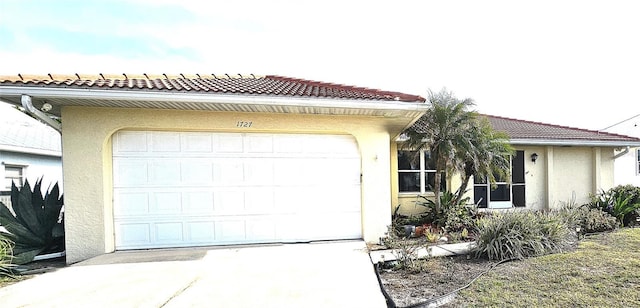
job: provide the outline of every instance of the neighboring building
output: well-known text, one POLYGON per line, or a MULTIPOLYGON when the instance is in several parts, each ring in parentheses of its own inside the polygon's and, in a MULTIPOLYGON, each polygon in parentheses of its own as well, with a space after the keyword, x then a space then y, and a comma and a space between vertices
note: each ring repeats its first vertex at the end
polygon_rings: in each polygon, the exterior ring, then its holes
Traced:
MULTIPOLYGON (((614 187, 614 165, 616 149, 640 146, 640 139, 632 137, 582 129, 486 115, 494 129, 507 133, 510 137, 510 142, 517 152, 512 161, 512 180, 499 182, 493 191, 489 184, 478 181, 468 186, 468 197, 481 207, 492 208, 508 208, 517 207, 531 209, 544 209, 557 208, 574 199, 579 205, 588 202, 589 194, 614 187)), ((421 165, 408 166, 405 152, 398 151, 392 154, 393 176, 393 207, 400 205, 403 213, 417 213, 425 209, 416 205, 417 196, 433 196, 432 188, 429 184, 436 171, 429 167, 428 155, 422 154, 425 159, 421 160, 421 165)), ((447 185, 455 190, 459 185, 458 176, 448 178, 447 185)))
POLYGON ((43 188, 46 189, 57 182, 62 187, 61 139, 59 133, 53 129, 32 118, 10 105, 0 103, 0 180, 0 201, 9 204, 10 198, 11 182, 15 183, 20 188, 27 179, 31 185, 39 178, 43 178, 43 188))
POLYGON ((100 254, 127 249, 344 239, 363 239, 369 242, 378 242, 391 222, 391 146, 398 135, 423 115, 427 108, 424 98, 413 95, 275 76, 218 76, 214 75, 174 76, 27 76, 0 77, 0 99, 16 105, 31 103, 39 108, 46 103, 52 107, 50 112, 61 116, 65 183, 65 219, 67 262, 72 263, 100 254))
MULTIPOLYGON (((624 185, 629 184, 640 187, 640 147, 625 147, 617 150, 616 153, 617 158, 614 165, 615 174, 614 179, 615 185, 624 185)), ((604 131, 636 137, 640 138, 640 114, 635 116, 604 129, 604 131)))

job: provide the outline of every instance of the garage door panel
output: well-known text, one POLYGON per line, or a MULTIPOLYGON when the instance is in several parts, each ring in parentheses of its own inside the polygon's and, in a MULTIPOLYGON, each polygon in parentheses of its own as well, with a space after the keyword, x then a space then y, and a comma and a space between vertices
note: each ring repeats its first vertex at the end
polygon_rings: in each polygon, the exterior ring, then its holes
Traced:
POLYGON ((274 177, 274 165, 272 159, 246 159, 243 165, 243 168, 245 172, 244 179, 244 184, 255 185, 272 185, 274 177))
POLYGON ((188 222, 186 225, 187 230, 190 240, 197 243, 210 243, 215 242, 215 223, 212 221, 195 221, 193 222, 188 222))
POLYGON ((206 214, 212 213, 214 210, 214 201, 213 192, 209 191, 190 191, 182 193, 182 197, 183 211, 190 214, 197 214, 201 213, 206 214))
POLYGON ((293 154, 302 153, 303 149, 303 145, 300 141, 301 136, 291 135, 275 135, 273 138, 274 152, 280 154, 293 154))
POLYGON ((240 190, 222 190, 214 192, 214 209, 216 213, 220 215, 229 214, 244 213, 245 209, 245 203, 244 192, 240 190))
POLYGON ((214 180, 217 185, 224 185, 228 186, 241 184, 244 180, 244 164, 241 160, 237 159, 218 159, 214 165, 214 180))
POLYGON ((244 153, 244 140, 242 134, 215 134, 214 137, 214 151, 217 153, 244 153))
POLYGON ((130 160, 125 161, 118 159, 114 161, 114 187, 123 186, 134 186, 143 185, 147 184, 148 180, 148 170, 146 161, 130 160))
POLYGON ((114 152, 121 153, 147 152, 147 133, 141 132, 122 131, 118 133, 118 138, 114 140, 114 152))
POLYGON ((122 223, 116 226, 116 230, 121 236, 116 238, 116 246, 130 247, 145 246, 151 244, 151 232, 149 223, 122 223))
POLYGON ((149 178, 148 183, 151 185, 172 185, 170 184, 176 185, 180 184, 181 175, 180 168, 180 162, 173 160, 164 159, 160 160, 154 160, 149 163, 149 178))
POLYGON ((180 133, 171 132, 152 132, 151 135, 150 147, 150 151, 157 153, 170 152, 176 153, 181 151, 180 133))
POLYGON ((182 133, 182 148, 184 152, 193 153, 211 153, 213 150, 213 139, 210 134, 194 133, 182 133))
POLYGON ((180 176, 181 184, 190 184, 209 185, 213 183, 213 162, 208 160, 202 159, 199 160, 195 159, 184 161, 180 164, 180 176))
POLYGON ((270 135, 248 135, 245 139, 247 147, 247 153, 273 153, 273 137, 270 135))
POLYGON ((152 194, 152 200, 150 208, 149 214, 153 215, 174 214, 182 214, 182 194, 179 192, 156 192, 152 194))
POLYGON ((244 195, 245 197, 245 210, 250 213, 256 214, 261 213, 266 214, 276 212, 276 209, 274 205, 274 189, 270 187, 269 188, 259 187, 255 187, 247 190, 244 195))
POLYGON ((246 232, 245 225, 246 221, 241 219, 233 220, 216 221, 215 226, 216 240, 222 242, 242 242, 246 240, 246 232))
POLYGON ((357 145, 350 136, 254 134, 187 132, 119 132, 114 137, 114 221, 116 232, 116 249, 121 249, 274 242, 290 242, 318 240, 361 238, 360 195, 360 161, 357 145))
POLYGON ((252 239, 257 242, 271 241, 277 240, 276 234, 277 226, 276 221, 271 217, 267 217, 262 219, 248 219, 246 225, 246 234, 247 238, 252 239))
POLYGON ((184 238, 183 233, 183 224, 180 222, 164 222, 160 223, 153 223, 155 234, 155 242, 162 244, 173 243, 178 243, 183 242, 184 238))
POLYGON ((131 215, 144 215, 149 213, 149 202, 148 193, 144 192, 121 192, 114 195, 114 215, 117 217, 131 215))

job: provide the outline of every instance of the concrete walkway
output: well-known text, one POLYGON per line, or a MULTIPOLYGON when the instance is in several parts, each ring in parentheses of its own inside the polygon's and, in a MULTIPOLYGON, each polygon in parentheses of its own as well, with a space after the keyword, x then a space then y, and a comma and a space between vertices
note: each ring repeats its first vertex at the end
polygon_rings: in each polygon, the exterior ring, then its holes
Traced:
POLYGON ((148 251, 120 252, 105 255, 53 272, 44 274, 0 289, 0 306, 5 307, 375 307, 387 307, 384 300, 363 241, 359 241, 319 243, 236 248, 157 250, 148 251))

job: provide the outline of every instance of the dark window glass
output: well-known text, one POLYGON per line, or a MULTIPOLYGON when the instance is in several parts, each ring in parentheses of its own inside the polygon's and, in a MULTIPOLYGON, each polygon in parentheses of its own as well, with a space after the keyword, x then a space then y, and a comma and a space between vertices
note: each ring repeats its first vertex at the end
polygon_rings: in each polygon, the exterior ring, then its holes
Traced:
MULTIPOLYGON (((436 174, 435 172, 425 172, 425 177, 426 185, 425 190, 428 191, 434 191, 436 174)), ((441 191, 447 190, 446 189, 446 178, 445 173, 441 174, 441 183, 440 187, 441 191)))
POLYGON ((431 158, 431 156, 429 152, 425 152, 424 155, 424 160, 425 170, 436 170, 435 161, 435 160, 431 158))
POLYGON ((525 199, 525 185, 513 185, 512 188, 513 199, 512 200, 513 205, 517 207, 524 207, 526 206, 525 199))
POLYGON ((399 192, 420 192, 420 174, 417 172, 402 172, 398 174, 399 184, 399 192))
POLYGON ((419 158, 419 154, 415 151, 398 151, 398 170, 418 170, 420 169, 419 158))
POLYGON ((485 185, 481 186, 475 186, 474 189, 474 203, 479 205, 477 206, 481 208, 486 208, 487 206, 487 187, 488 186, 485 185))
POLYGON ((491 190, 490 195, 490 201, 510 201, 510 193, 509 186, 511 185, 505 184, 498 184, 496 188, 491 190))
POLYGON ((474 175, 474 184, 486 184, 487 182, 487 178, 483 176, 474 175))
POLYGON ((516 155, 512 158, 512 183, 524 183, 525 181, 524 158, 524 151, 516 151, 516 155))

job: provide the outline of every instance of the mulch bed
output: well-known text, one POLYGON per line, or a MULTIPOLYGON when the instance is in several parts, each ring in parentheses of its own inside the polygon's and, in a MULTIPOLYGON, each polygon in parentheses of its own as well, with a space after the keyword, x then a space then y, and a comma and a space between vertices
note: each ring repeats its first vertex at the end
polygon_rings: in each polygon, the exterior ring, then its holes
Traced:
POLYGON ((418 260, 418 269, 398 269, 393 267, 393 264, 389 263, 379 269, 380 276, 383 286, 398 307, 405 307, 421 303, 449 293, 458 289, 466 285, 479 275, 491 268, 496 262, 483 259, 476 259, 463 255, 464 256, 430 258, 422 260, 418 260))

